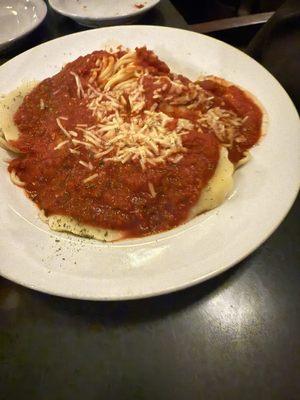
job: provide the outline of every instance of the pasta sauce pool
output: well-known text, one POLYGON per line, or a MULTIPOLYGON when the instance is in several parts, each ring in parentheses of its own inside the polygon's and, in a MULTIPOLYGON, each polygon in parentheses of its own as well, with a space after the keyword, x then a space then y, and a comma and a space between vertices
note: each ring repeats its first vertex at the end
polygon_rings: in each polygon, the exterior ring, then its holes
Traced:
MULTIPOLYGON (((43 81, 26 97, 14 117, 15 122, 20 132, 20 138, 12 144, 23 153, 11 162, 8 170, 14 171, 24 184, 28 195, 47 215, 64 215, 72 217, 82 223, 102 228, 126 231, 127 236, 140 236, 170 229, 186 220, 191 209, 199 199, 201 192, 216 170, 220 153, 220 139, 206 123, 198 130, 192 124, 181 131, 177 129, 182 118, 195 122, 204 108, 223 106, 237 114, 240 119, 246 119, 242 130, 243 140, 234 142, 229 149, 229 158, 236 163, 242 156, 259 138, 262 114, 258 107, 240 90, 233 86, 226 86, 208 79, 196 86, 209 98, 209 102, 196 104, 194 99, 177 100, 188 93, 191 81, 180 76, 176 77, 179 90, 173 90, 172 76, 167 66, 152 53, 144 48, 136 51, 136 68, 147 68, 147 75, 143 81, 144 108, 135 111, 130 92, 125 90, 122 98, 123 122, 128 124, 133 116, 147 117, 145 110, 164 112, 169 118, 164 127, 166 135, 176 129, 180 132, 179 147, 171 150, 171 156, 160 162, 143 164, 135 155, 125 162, 117 162, 112 159, 120 149, 116 147, 103 151, 109 155, 98 157, 92 149, 99 141, 92 132, 101 122, 97 113, 89 108, 90 98, 84 95, 89 88, 92 94, 106 83, 105 70, 127 53, 121 51, 113 54, 113 60, 108 52, 98 51, 77 60, 67 65, 56 75, 43 81), (93 78, 98 67, 100 74, 96 83, 93 78), (168 95, 172 101, 168 103, 168 95)), ((106 106, 108 97, 103 100, 99 97, 99 107, 103 106, 107 117, 111 117, 106 106)), ((108 140, 113 142, 118 134, 117 127, 113 137, 108 140)), ((131 71, 130 64, 124 62, 126 71, 131 71)), ((158 145, 157 153, 162 150, 164 143, 158 145)), ((127 76, 125 83, 135 79, 127 76)))

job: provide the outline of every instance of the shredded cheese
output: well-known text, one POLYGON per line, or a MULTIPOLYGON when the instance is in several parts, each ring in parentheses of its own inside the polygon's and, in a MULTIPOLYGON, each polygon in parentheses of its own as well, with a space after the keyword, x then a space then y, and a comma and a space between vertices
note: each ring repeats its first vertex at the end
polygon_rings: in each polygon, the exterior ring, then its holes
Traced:
POLYGON ((156 192, 152 183, 150 182, 148 182, 149 191, 152 197, 155 198, 156 196, 156 192))
POLYGON ((72 71, 71 70, 70 74, 73 75, 76 83, 77 89, 77 97, 79 98, 84 97, 85 94, 82 86, 81 81, 78 75, 72 71))
POLYGON ((70 138, 71 136, 69 132, 64 128, 60 120, 62 119, 66 119, 63 117, 58 117, 60 118, 56 118, 56 120, 57 124, 60 129, 66 136, 70 138))
POLYGON ((80 155, 80 151, 79 151, 75 149, 69 148, 71 149, 69 149, 72 154, 75 154, 80 155))
MULTIPOLYGON (((70 141, 69 150, 71 154, 80 154, 84 151, 91 152, 95 161, 128 163, 138 161, 141 167, 145 171, 147 164, 154 166, 163 163, 170 162, 177 164, 182 160, 187 150, 183 144, 183 137, 193 131, 201 132, 202 128, 212 129, 225 146, 231 146, 234 140, 239 144, 245 140, 242 134, 236 137, 240 126, 246 121, 248 117, 242 119, 233 112, 217 107, 212 107, 214 96, 208 93, 197 83, 183 81, 179 75, 152 77, 148 71, 135 64, 135 52, 131 52, 118 59, 111 55, 97 59, 95 68, 91 69, 90 81, 85 92, 78 74, 71 72, 75 80, 78 99, 85 97, 87 107, 91 112, 97 122, 92 125, 78 122, 72 130, 68 130, 60 123, 67 117, 60 117, 56 120, 60 129, 68 139, 57 145, 55 149, 58 150, 70 141), (193 121, 183 118, 174 119, 158 109, 160 101, 168 102, 170 110, 181 105, 188 109, 198 113, 199 117, 197 121, 193 121), (145 87, 146 77, 153 80, 154 88, 152 105, 146 109, 145 87), (201 111, 197 107, 201 104, 205 104, 201 111), (71 146, 76 145, 76 150, 71 146)), ((80 160, 80 164, 91 170, 93 165, 80 160)), ((152 184, 148 187, 152 196, 155 192, 152 184)))
POLYGON ((234 140, 236 141, 239 130, 238 128, 247 120, 247 116, 243 119, 237 116, 237 114, 232 111, 226 110, 219 107, 215 107, 209 109, 206 113, 201 115, 198 121, 202 126, 207 127, 213 130, 215 134, 221 142, 223 142, 225 146, 231 146, 234 140))
POLYGON ((54 149, 54 150, 58 150, 59 149, 69 142, 70 141, 66 140, 64 141, 59 143, 54 149))
POLYGON ((92 166, 91 162, 88 163, 84 161, 80 160, 79 159, 79 164, 80 164, 86 168, 90 169, 91 171, 93 168, 93 164, 92 166))
POLYGON ((98 173, 96 173, 92 175, 83 180, 84 183, 87 183, 93 180, 98 177, 98 173))

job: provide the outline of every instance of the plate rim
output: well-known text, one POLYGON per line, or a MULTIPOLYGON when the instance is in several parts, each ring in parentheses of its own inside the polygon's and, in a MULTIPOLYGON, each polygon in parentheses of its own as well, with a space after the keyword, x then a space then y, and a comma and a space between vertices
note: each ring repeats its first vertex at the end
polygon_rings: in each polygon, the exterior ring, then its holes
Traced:
MULTIPOLYGON (((123 293, 116 296, 104 296, 100 294, 95 296, 84 293, 73 293, 67 294, 58 290, 54 290, 38 287, 38 285, 29 285, 21 279, 13 279, 13 281, 26 287, 45 293, 62 297, 77 299, 99 301, 107 301, 130 300, 153 297, 170 293, 176 291, 182 290, 205 281, 224 272, 235 265, 239 263, 247 257, 267 240, 283 221, 287 215, 295 201, 300 187, 300 180, 296 186, 293 194, 289 197, 289 204, 285 211, 272 227, 265 233, 264 237, 245 253, 231 262, 224 266, 216 269, 180 285, 176 284, 172 284, 163 289, 152 290, 148 293, 143 292, 138 294, 125 294, 123 293)), ((196 35, 200 35, 209 41, 216 41, 236 52, 242 53, 243 57, 247 58, 259 65, 270 77, 272 79, 276 81, 286 96, 289 103, 289 107, 297 116, 298 113, 296 108, 286 91, 273 75, 264 67, 248 55, 240 50, 217 39, 209 37, 205 35, 194 32, 189 32, 196 35)), ((123 25, 115 27, 101 28, 96 29, 102 29, 117 30, 121 28, 131 29, 148 28, 161 30, 161 29, 182 31, 187 32, 186 30, 178 28, 166 27, 147 25, 136 25, 130 26, 123 25)), ((60 41, 63 36, 34 47, 21 54, 29 53, 38 47, 46 45, 50 42, 60 41)), ((84 35, 85 33, 91 31, 85 31, 81 32, 77 32, 67 36, 84 35)), ((1 271, 1 275, 6 278, 12 280, 12 279, 1 271)), ((13 61, 19 55, 6 62, 3 66, 13 61)))
POLYGON ((89 20, 95 22, 121 20, 128 18, 133 18, 138 16, 146 12, 154 7, 158 4, 159 4, 161 0, 153 0, 153 3, 142 8, 126 14, 107 16, 109 17, 104 17, 98 16, 98 17, 91 15, 84 15, 73 12, 69 12, 60 7, 56 6, 58 5, 53 4, 53 0, 48 0, 51 8, 58 13, 66 17, 72 18, 73 19, 82 21, 85 20, 89 20))
POLYGON ((17 284, 25 288, 48 295, 68 299, 97 302, 98 301, 110 301, 114 302, 121 301, 132 301, 146 299, 163 296, 174 293, 180 292, 197 285, 205 282, 224 273, 232 268, 236 267, 266 242, 267 239, 274 233, 284 220, 290 211, 297 198, 300 187, 300 183, 298 189, 290 206, 282 218, 270 233, 266 233, 264 239, 258 244, 254 246, 238 259, 221 268, 219 268, 202 276, 181 285, 171 285, 164 289, 157 289, 157 291, 152 291, 147 293, 118 295, 114 296, 93 295, 72 293, 67 294, 59 290, 53 291, 34 284, 29 285, 21 279, 12 279, 6 274, 0 272, 0 276, 17 284))

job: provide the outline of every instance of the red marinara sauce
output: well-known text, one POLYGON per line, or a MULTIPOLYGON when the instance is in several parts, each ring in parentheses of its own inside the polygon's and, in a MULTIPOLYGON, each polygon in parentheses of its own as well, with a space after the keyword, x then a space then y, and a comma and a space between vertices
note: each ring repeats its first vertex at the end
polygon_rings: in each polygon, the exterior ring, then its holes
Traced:
POLYGON ((228 149, 229 153, 229 159, 234 163, 238 162, 243 157, 244 153, 256 144, 260 139, 262 132, 262 126, 263 114, 261 109, 251 97, 246 92, 231 84, 224 83, 220 80, 216 81, 209 78, 200 82, 201 87, 214 96, 213 105, 216 106, 222 106, 222 108, 235 112, 240 117, 246 119, 241 128, 240 126, 237 136, 243 136, 244 141, 234 141, 232 147, 228 149))
POLYGON ((140 3, 136 3, 134 6, 135 8, 140 9, 144 8, 146 6, 144 4, 140 3))
MULTIPOLYGON (((91 71, 96 65, 98 58, 108 54, 104 51, 96 51, 65 66, 58 74, 41 82, 24 100, 13 118, 20 131, 20 138, 13 144, 24 154, 10 162, 9 171, 15 170, 18 176, 25 184, 25 189, 28 195, 46 215, 64 215, 73 217, 79 222, 102 228, 126 231, 128 236, 141 236, 167 230, 179 225, 187 219, 190 211, 199 198, 201 191, 215 172, 220 152, 219 140, 207 131, 191 131, 182 137, 182 144, 187 149, 179 163, 168 162, 154 166, 148 165, 144 171, 138 161, 131 161, 124 164, 117 162, 105 162, 97 160, 85 146, 80 149, 80 155, 69 152, 68 146, 63 146, 59 151, 55 150, 56 145, 66 138, 57 125, 57 118, 64 117, 63 124, 66 130, 71 130, 78 124, 95 125, 98 121, 87 107, 86 98, 78 99, 74 77, 70 72, 76 73, 80 79, 83 89, 86 90, 91 71), (92 164, 92 174, 98 173, 97 179, 84 183, 85 179, 91 174, 79 161, 92 164), (156 195, 152 196, 149 190, 149 182, 155 189, 156 195)), ((235 110, 240 116, 249 115, 249 128, 246 133, 247 139, 242 148, 232 148, 229 153, 232 162, 240 159, 244 150, 249 148, 258 140, 260 133, 261 115, 260 111, 241 90, 233 86, 225 87, 205 81, 201 85, 216 97, 216 103, 225 101, 227 108, 235 110)), ((159 60, 155 54, 144 49, 137 49, 139 66, 147 67, 151 74, 162 77, 160 85, 169 91, 170 84, 167 77, 170 72, 166 64, 159 60)), ((146 108, 154 104, 153 94, 158 84, 149 78, 144 81, 146 92, 146 108)), ((184 117, 178 112, 168 124, 168 129, 173 130, 179 117, 184 117)), ((194 117, 193 112, 187 111, 185 117, 192 121, 194 117)), ((121 51, 114 56, 119 58, 125 53, 121 51)))
MULTIPOLYGON (((185 221, 191 208, 199 198, 200 192, 214 173, 219 157, 219 144, 214 136, 193 132, 183 137, 183 145, 188 149, 178 164, 168 163, 156 166, 148 166, 144 171, 138 162, 132 161, 124 164, 111 162, 104 163, 94 158, 86 149, 82 148, 81 155, 71 154, 67 146, 63 147, 58 151, 54 149, 58 142, 66 139, 57 125, 56 118, 63 116, 69 119, 62 121, 66 129, 72 129, 77 123, 91 125, 97 122, 90 111, 86 107, 85 100, 78 100, 74 78, 69 71, 75 72, 80 78, 85 89, 91 68, 95 66, 97 58, 104 52, 95 52, 69 64, 58 74, 41 82, 24 100, 14 117, 21 134, 19 139, 13 144, 25 154, 10 163, 9 170, 15 170, 19 178, 26 184, 25 189, 28 195, 47 215, 65 215, 73 217, 80 222, 103 228, 118 229, 128 232, 128 236, 140 236, 170 229, 185 221), (86 183, 82 182, 91 172, 79 164, 79 159, 93 164, 93 172, 98 174, 97 180, 86 183), (149 191, 149 181, 153 184, 157 195, 153 198, 149 191)), ((149 66, 158 73, 167 72, 169 68, 152 55, 149 59, 149 66)), ((147 56, 141 49, 140 63, 146 65, 147 56)))

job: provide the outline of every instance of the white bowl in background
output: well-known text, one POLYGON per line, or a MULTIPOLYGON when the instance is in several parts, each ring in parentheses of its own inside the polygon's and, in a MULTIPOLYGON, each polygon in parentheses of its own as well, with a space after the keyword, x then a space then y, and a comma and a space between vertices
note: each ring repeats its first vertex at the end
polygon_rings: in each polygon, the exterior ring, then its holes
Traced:
POLYGON ((0 50, 6 48, 19 39, 34 30, 44 19, 47 13, 47 7, 43 0, 1 0, 0 3, 0 50))
POLYGON ((160 0, 115 0, 111 1, 105 0, 49 0, 50 6, 57 12, 74 20, 79 24, 90 27, 97 27, 118 24, 130 23, 137 19, 160 2, 160 0))

